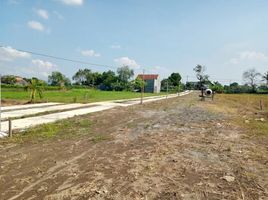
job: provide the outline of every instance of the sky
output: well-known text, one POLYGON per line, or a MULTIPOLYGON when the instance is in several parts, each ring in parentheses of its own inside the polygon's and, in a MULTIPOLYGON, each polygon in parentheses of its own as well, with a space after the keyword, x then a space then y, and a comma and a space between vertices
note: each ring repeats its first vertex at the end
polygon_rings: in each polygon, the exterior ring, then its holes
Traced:
POLYGON ((0 0, 0 46, 0 73, 18 75, 26 77, 36 77, 46 80, 48 75, 53 71, 59 71, 71 78, 76 71, 81 68, 88 68, 94 71, 102 72, 110 69, 115 71, 119 66, 128 65, 138 74, 145 70, 145 73, 158 73, 162 79, 168 76, 173 72, 179 72, 184 80, 195 81, 195 76, 193 69, 197 64, 206 65, 206 72, 212 80, 218 80, 225 85, 235 81, 242 83, 242 74, 246 69, 254 68, 261 73, 268 72, 268 0, 144 0, 12 0, 0 0), (92 63, 100 64, 105 66, 96 66, 59 60, 18 51, 23 50, 92 63))

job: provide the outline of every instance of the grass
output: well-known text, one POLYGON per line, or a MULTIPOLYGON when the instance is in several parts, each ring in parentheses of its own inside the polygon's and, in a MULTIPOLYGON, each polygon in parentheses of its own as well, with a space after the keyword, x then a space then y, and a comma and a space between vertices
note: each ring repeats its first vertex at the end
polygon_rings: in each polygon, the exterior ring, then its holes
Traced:
MULTIPOLYGON (((43 99, 37 98, 36 100, 39 102, 55 102, 72 103, 77 102, 84 103, 104 101, 113 100, 123 99, 136 98, 140 97, 140 93, 123 91, 103 91, 91 89, 70 89, 72 90, 64 91, 44 91, 43 95, 43 99)), ((29 101, 30 97, 30 93, 21 89, 11 88, 13 89, 7 88, 3 88, 2 91, 2 99, 7 100, 26 101, 24 102, 29 101)), ((153 96, 157 94, 147 93, 146 92, 145 96, 153 96)))
POLYGON ((95 136, 92 132, 91 130, 92 122, 88 119, 80 116, 65 120, 61 120, 57 122, 53 123, 46 124, 40 125, 36 127, 30 128, 18 134, 14 133, 12 138, 8 138, 8 137, 1 140, 1 143, 8 143, 12 142, 17 143, 31 142, 46 141, 50 139, 60 138, 61 139, 66 138, 79 137, 77 136, 89 135, 91 136, 94 143, 99 142, 107 138, 105 138, 99 135, 95 136))
POLYGON ((213 104, 208 104, 208 106, 214 110, 225 113, 232 116, 232 122, 244 128, 245 132, 251 135, 263 135, 268 136, 268 95, 250 94, 217 94, 213 104), (260 104, 260 100, 262 103, 262 109, 261 111, 260 104), (262 117, 265 121, 259 121, 262 117), (247 119, 248 123, 245 123, 247 119))

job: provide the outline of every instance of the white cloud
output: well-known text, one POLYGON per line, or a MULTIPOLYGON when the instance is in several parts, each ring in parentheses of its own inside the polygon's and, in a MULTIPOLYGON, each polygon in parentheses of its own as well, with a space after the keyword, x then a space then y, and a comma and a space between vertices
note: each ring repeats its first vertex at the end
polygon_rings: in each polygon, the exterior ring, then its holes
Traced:
POLYGON ((0 48, 0 60, 5 61, 10 61, 14 60, 18 58, 30 58, 31 56, 31 54, 24 52, 19 51, 9 46, 8 47, 4 47, 0 48))
POLYGON ((267 61, 268 59, 268 58, 264 53, 255 51, 245 51, 238 53, 238 56, 231 59, 230 62, 232 64, 238 64, 242 62, 260 62, 267 61))
POLYGON ((59 20, 63 20, 64 18, 59 12, 55 11, 53 11, 53 14, 55 14, 59 20))
POLYGON ((240 55, 241 60, 266 60, 267 58, 267 57, 264 53, 260 52, 252 51, 243 51, 245 52, 241 52, 240 55))
POLYGON ((35 59, 31 61, 33 62, 32 63, 41 69, 44 69, 49 70, 56 66, 56 65, 50 62, 41 60, 39 59, 35 59))
POLYGON ((128 66, 134 68, 139 68, 140 66, 136 61, 127 57, 121 57, 113 60, 115 61, 115 62, 121 66, 128 66))
POLYGON ((81 6, 84 2, 84 0, 60 0, 61 2, 67 5, 81 6))
POLYGON ((28 21, 28 26, 33 29, 36 30, 40 31, 44 31, 45 29, 43 25, 39 22, 35 21, 28 21))
POLYGON ((40 16, 40 17, 44 19, 48 19, 49 17, 48 11, 47 11, 43 9, 38 9, 34 11, 40 16))
POLYGON ((32 61, 33 67, 28 67, 26 72, 29 74, 36 75, 43 77, 48 77, 48 76, 53 70, 57 69, 57 65, 53 63, 46 61, 44 61, 39 59, 35 59, 33 60, 32 61))
POLYGON ((83 50, 80 52, 83 56, 94 57, 100 57, 101 56, 98 52, 97 54, 94 50, 83 50))
POLYGON ((121 49, 121 46, 119 45, 111 45, 110 48, 115 49, 121 49))

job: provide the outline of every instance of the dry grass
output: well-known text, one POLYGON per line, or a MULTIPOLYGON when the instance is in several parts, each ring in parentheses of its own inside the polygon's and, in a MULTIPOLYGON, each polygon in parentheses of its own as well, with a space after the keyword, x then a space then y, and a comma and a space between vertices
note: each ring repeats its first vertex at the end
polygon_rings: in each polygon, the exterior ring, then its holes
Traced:
POLYGON ((223 112, 230 115, 233 123, 240 126, 244 128, 247 133, 255 135, 268 135, 268 95, 244 94, 218 94, 215 98, 213 103, 209 102, 206 102, 207 106, 211 109, 215 111, 223 112), (260 105, 260 101, 262 105, 262 110, 260 105))

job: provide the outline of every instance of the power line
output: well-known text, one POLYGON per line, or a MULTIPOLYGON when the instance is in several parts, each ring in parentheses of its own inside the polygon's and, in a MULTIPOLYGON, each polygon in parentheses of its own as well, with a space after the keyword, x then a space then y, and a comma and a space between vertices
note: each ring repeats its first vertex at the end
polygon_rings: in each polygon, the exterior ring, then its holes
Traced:
MULTIPOLYGON (((17 49, 15 47, 16 50, 21 52, 33 54, 34 55, 46 57, 54 59, 67 61, 70 62, 84 64, 89 65, 102 67, 109 68, 116 68, 116 67, 108 65, 96 63, 89 62, 78 60, 71 59, 57 56, 50 55, 42 53, 35 52, 27 50, 17 49)), ((7 48, 6 46, 0 45, 0 48, 7 48)))

